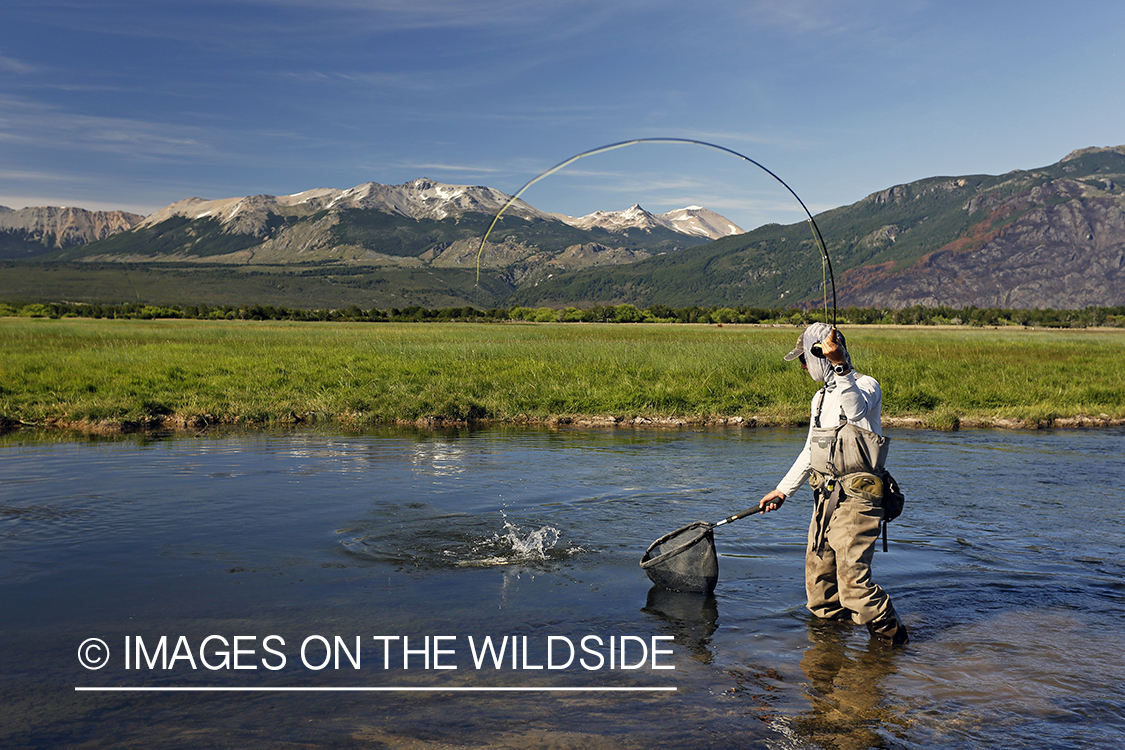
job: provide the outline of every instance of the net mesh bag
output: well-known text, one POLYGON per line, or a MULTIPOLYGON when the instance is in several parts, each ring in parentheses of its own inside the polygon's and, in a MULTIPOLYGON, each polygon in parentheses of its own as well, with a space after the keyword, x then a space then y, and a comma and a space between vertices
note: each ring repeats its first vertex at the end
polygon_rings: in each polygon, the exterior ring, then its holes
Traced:
POLYGON ((651 581, 662 588, 673 591, 697 593, 713 593, 718 577, 718 565, 713 533, 713 524, 698 521, 670 533, 654 541, 645 552, 640 563, 651 581))

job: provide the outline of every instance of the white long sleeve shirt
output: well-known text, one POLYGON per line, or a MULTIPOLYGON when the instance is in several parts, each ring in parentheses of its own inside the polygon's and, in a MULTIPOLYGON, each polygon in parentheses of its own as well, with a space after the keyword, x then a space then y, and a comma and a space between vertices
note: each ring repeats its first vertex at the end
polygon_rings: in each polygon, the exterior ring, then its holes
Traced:
MULTIPOLYGON (((875 378, 853 371, 844 375, 831 374, 835 381, 829 384, 830 388, 824 392, 823 403, 820 408, 822 426, 837 425, 841 411, 849 422, 881 435, 881 387, 875 378)), ((810 443, 821 392, 817 391, 812 400, 810 410, 810 431, 802 450, 787 473, 777 485, 777 489, 789 499, 811 476, 811 456, 810 443)))

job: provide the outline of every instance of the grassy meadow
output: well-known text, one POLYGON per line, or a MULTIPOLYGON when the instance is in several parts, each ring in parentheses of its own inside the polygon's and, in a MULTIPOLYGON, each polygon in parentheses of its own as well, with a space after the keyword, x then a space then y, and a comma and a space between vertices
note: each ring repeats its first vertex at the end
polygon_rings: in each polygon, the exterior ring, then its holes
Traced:
MULTIPOLYGON (((640 421, 710 423, 738 418, 764 424, 805 424, 815 385, 795 364, 782 361, 800 329, 749 326, 480 323, 338 323, 223 321, 39 319, 0 317, 0 418, 6 425, 66 426, 99 429, 157 425, 195 427, 211 424, 282 425, 303 422, 328 422, 356 428, 388 422, 493 421, 497 422, 640 421)), ((884 389, 884 419, 889 422, 947 429, 976 425, 1042 426, 1125 420, 1125 331, 853 326, 845 329, 856 368, 878 377, 884 389)))

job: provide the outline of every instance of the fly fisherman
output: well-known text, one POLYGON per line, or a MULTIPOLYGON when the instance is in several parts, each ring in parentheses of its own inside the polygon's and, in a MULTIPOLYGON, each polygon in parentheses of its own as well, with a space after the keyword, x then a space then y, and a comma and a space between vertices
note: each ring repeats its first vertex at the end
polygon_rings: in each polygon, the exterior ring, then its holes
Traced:
POLYGON ((874 378, 854 371, 842 333, 824 323, 813 323, 802 332, 794 349, 783 357, 786 361, 798 360, 813 380, 824 385, 812 400, 810 431, 803 449, 776 489, 764 496, 759 503, 762 512, 775 511, 807 481, 813 489, 815 502, 806 551, 806 582, 807 608, 817 617, 828 620, 847 620, 866 625, 875 639, 892 644, 905 644, 909 637, 886 592, 872 580, 871 565, 883 515, 881 499, 882 486, 877 475, 882 466, 868 467, 862 472, 842 476, 823 465, 822 453, 815 450, 814 433, 825 434, 816 428, 850 424, 881 437, 881 387, 874 378))

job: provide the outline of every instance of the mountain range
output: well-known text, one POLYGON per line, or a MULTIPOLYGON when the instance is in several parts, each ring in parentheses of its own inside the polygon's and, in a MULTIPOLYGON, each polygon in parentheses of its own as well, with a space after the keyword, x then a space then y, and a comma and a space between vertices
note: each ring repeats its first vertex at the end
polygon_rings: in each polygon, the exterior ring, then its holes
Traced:
MULTIPOLYGON (((184 199, 148 216, 54 208, 0 211, 0 299, 53 295, 78 300, 286 304, 293 306, 454 306, 635 304, 761 306, 811 305, 825 296, 825 271, 808 222, 785 226, 772 224, 746 232, 718 214, 697 205, 655 216, 638 206, 576 218, 544 212, 518 200, 505 209, 480 257, 481 277, 475 275, 481 239, 510 196, 487 187, 457 186, 421 179, 395 186, 368 183, 348 189, 315 189, 288 196, 261 195, 218 200, 184 199)), ((935 177, 893 187, 815 217, 832 261, 839 306, 896 307, 915 305, 1064 308, 1125 305, 1125 147, 1080 149, 1051 166, 994 176, 935 177)))
MULTIPOLYGON (((1052 166, 991 176, 935 177, 887 188, 853 204, 816 215, 833 266, 838 306, 894 308, 923 305, 1066 309, 1125 305, 1125 146, 1076 150, 1052 166)), ((824 269, 808 223, 787 226, 769 225, 672 255, 656 257, 629 267, 579 272, 518 291, 513 297, 525 306, 627 301, 641 306, 657 303, 678 307, 694 304, 776 307, 791 304, 815 304, 827 295, 824 269)))

